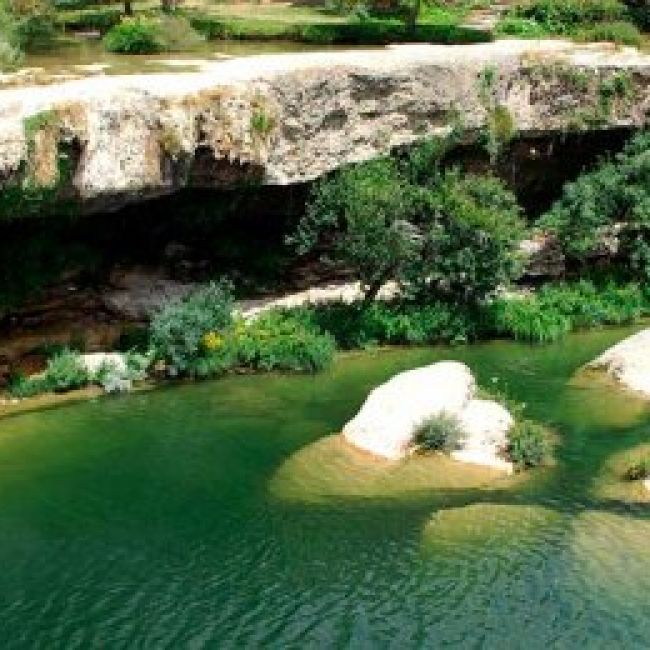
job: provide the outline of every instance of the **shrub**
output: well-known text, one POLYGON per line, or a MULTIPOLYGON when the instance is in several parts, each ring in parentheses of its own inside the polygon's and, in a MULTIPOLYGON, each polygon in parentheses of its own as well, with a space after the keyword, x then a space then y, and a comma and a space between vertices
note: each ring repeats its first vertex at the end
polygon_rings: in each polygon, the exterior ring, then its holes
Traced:
POLYGON ((27 377, 22 374, 17 374, 10 378, 7 388, 9 394, 15 398, 22 399, 32 397, 47 392, 49 388, 44 377, 27 377))
POLYGON ((90 382, 90 378, 86 370, 81 361, 80 353, 68 350, 57 353, 49 360, 44 375, 44 379, 48 390, 55 392, 64 392, 84 387, 90 382))
POLYGON ((616 0, 534 0, 517 5, 511 13, 514 17, 532 20, 538 24, 547 32, 556 34, 571 35, 579 28, 602 22, 611 22, 623 20, 627 17, 627 10, 624 4, 616 0))
POLYGON ((522 469, 536 467, 542 465, 547 461, 550 450, 547 431, 544 427, 534 422, 527 420, 521 420, 512 427, 508 435, 509 440, 508 451, 508 455, 517 468, 522 469))
POLYGON ((27 52, 40 50, 46 48, 51 42, 56 34, 55 14, 49 0, 9 0, 9 7, 15 21, 15 34, 20 48, 27 52))
POLYGON ((496 25, 496 33, 501 35, 512 36, 523 38, 539 38, 544 36, 549 32, 539 23, 533 19, 507 15, 496 25))
POLYGON ((571 331, 572 325, 571 319, 566 315, 560 312, 547 309, 536 296, 518 298, 502 299, 496 300, 491 306, 491 313, 494 329, 497 334, 504 335, 520 340, 541 343, 551 342, 561 338, 571 331))
POLYGON ((301 372, 316 372, 325 368, 332 360, 336 346, 333 338, 328 334, 323 334, 309 319, 284 311, 270 311, 257 318, 247 325, 236 329, 234 335, 234 346, 238 365, 264 371, 279 370, 301 372))
POLYGON ((164 45, 161 31, 158 22, 142 17, 126 19, 110 29, 104 38, 104 44, 107 50, 111 52, 130 54, 142 54, 155 53, 164 51, 164 45))
POLYGON ((125 19, 120 23, 111 28, 104 38, 105 48, 112 52, 134 54, 165 52, 185 51, 194 47, 204 39, 192 28, 188 20, 181 16, 173 16, 165 15, 153 18, 143 17, 125 19))
POLYGON ((645 31, 650 29, 650 3, 646 0, 625 0, 625 3, 632 18, 639 27, 645 31))
POLYGON ((624 45, 638 47, 642 44, 643 37, 638 28, 634 24, 624 21, 617 21, 615 22, 605 22, 580 30, 576 34, 578 40, 589 42, 613 42, 619 45, 624 45))
POLYGON ((400 173, 396 163, 390 159, 381 159, 345 169, 317 184, 309 200, 306 213, 290 241, 295 244, 299 253, 303 254, 315 248, 325 236, 332 240, 331 251, 337 262, 352 270, 365 287, 368 300, 373 299, 386 280, 401 278, 406 268, 418 255, 420 240, 417 230, 413 225, 413 219, 419 207, 420 198, 418 190, 407 183, 400 173))
POLYGON ((331 334, 341 348, 348 349, 364 348, 379 344, 421 344, 445 342, 463 342, 475 336, 472 314, 453 305, 438 302, 424 305, 402 302, 376 303, 337 303, 315 307, 310 310, 311 316, 321 329, 331 334))
POLYGON ((426 421, 418 430, 415 437, 415 441, 421 451, 438 451, 451 452, 459 447, 463 439, 464 435, 458 418, 450 414, 443 413, 426 421))
POLYGON ((203 336, 209 332, 222 332, 231 325, 233 301, 230 285, 224 282, 208 284, 196 290, 184 298, 172 301, 162 308, 153 318, 151 324, 151 343, 157 357, 168 362, 172 373, 183 373, 187 371, 191 363, 201 355, 203 336))
POLYGON ((470 175, 462 176, 457 170, 444 173, 436 187, 426 194, 427 205, 420 224, 422 236, 422 252, 420 258, 409 265, 406 280, 411 293, 420 299, 428 300, 444 298, 468 304, 476 304, 484 299, 499 286, 506 286, 519 277, 521 268, 518 246, 524 232, 524 226, 514 195, 496 178, 470 175))
POLYGON ((540 220, 538 226, 556 234, 570 263, 580 267, 590 267, 595 256, 614 256, 624 270, 640 281, 650 279, 650 131, 639 134, 628 143, 622 152, 613 159, 603 161, 597 168, 582 175, 574 182, 566 185, 562 196, 540 220))
POLYGON ((122 21, 122 13, 120 9, 109 7, 103 7, 92 10, 72 11, 68 11, 59 15, 58 21, 66 31, 97 31, 104 35, 112 28, 117 25, 122 21))
POLYGON ((631 481, 645 480, 650 478, 650 458, 641 458, 628 467, 624 475, 624 479, 631 481))
POLYGON ((493 177, 463 176, 457 171, 439 172, 437 157, 445 148, 426 146, 430 148, 416 148, 403 163, 388 159, 362 164, 340 172, 319 184, 310 199, 306 213, 292 239, 301 254, 314 249, 324 242, 329 243, 329 251, 338 264, 352 270, 365 288, 367 302, 371 301, 385 282, 390 279, 400 282, 409 294, 421 301, 451 300, 466 303, 477 303, 501 284, 508 284, 520 275, 518 244, 524 230, 515 196, 493 177))
POLYGON ((15 68, 22 59, 21 45, 17 28, 17 24, 15 19, 3 2, 0 2, 0 71, 6 71, 15 68))
POLYGON ((488 310, 493 329, 498 334, 510 336, 516 339, 540 343, 555 341, 573 330, 608 325, 618 325, 636 322, 647 310, 646 299, 641 288, 634 283, 619 286, 611 282, 599 286, 590 281, 584 280, 571 284, 563 283, 543 286, 535 294, 511 298, 499 298, 489 305, 488 310))

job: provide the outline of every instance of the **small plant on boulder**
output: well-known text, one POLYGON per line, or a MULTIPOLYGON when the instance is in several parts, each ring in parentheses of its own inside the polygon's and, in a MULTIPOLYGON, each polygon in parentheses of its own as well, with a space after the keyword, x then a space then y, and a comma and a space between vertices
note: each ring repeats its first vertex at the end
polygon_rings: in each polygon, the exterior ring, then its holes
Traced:
POLYGON ((454 415, 446 413, 443 413, 430 419, 420 426, 415 438, 415 441, 421 451, 438 451, 449 452, 459 448, 463 438, 463 433, 460 422, 454 415))
POLYGON ((508 454, 511 460, 518 469, 525 469, 542 465, 547 461, 549 454, 548 432, 544 427, 537 423, 527 420, 521 420, 515 424, 508 435, 509 439, 508 454))
POLYGON ((628 467, 624 474, 624 478, 629 481, 636 481, 650 479, 650 457, 645 457, 636 461, 628 467))

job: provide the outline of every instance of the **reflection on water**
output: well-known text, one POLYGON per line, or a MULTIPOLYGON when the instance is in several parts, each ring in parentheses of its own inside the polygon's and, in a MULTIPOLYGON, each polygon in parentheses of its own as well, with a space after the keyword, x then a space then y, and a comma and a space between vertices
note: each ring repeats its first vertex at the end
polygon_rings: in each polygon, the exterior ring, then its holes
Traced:
POLYGON ((537 648, 560 647, 647 647, 650 624, 646 605, 650 578, 650 505, 627 498, 631 489, 615 468, 625 454, 650 441, 650 412, 646 403, 608 386, 570 381, 576 369, 629 332, 598 331, 543 348, 500 342, 465 347, 377 351, 345 356, 329 372, 315 377, 238 377, 25 414, 0 421, 0 624, 7 647, 436 647, 537 648), (369 389, 401 370, 447 357, 467 362, 484 384, 493 380, 526 405, 528 416, 556 427, 560 438, 556 464, 547 470, 505 480, 472 466, 462 466, 434 456, 390 466, 353 451, 333 435, 358 408, 369 389))

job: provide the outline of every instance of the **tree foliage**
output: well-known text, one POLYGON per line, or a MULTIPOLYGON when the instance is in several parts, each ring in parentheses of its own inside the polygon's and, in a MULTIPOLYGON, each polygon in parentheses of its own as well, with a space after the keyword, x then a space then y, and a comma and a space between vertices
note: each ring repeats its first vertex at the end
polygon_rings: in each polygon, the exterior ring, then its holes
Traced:
POLYGON ((540 221, 539 226, 556 233, 569 260, 579 266, 587 266, 600 250, 615 251, 622 266, 640 280, 650 279, 650 132, 644 132, 632 139, 621 153, 614 158, 604 161, 595 169, 582 175, 574 182, 566 185, 563 195, 540 221))
POLYGON ((438 163, 442 148, 429 144, 417 148, 402 162, 387 158, 345 169, 317 185, 293 239, 301 254, 323 245, 337 262, 355 273, 365 287, 368 300, 373 299, 382 284, 395 279, 410 294, 424 300, 450 299, 470 303, 479 301, 501 284, 509 284, 520 272, 516 247, 524 231, 515 197, 496 178, 465 175, 457 171, 442 171, 438 163))

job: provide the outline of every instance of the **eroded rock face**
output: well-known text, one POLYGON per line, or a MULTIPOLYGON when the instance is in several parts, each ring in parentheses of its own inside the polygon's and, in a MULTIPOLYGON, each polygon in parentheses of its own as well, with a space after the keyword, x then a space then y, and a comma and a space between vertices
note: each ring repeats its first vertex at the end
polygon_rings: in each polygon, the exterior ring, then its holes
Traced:
POLYGON ((18 87, 0 91, 0 177, 4 182, 23 183, 28 173, 43 186, 65 186, 75 194, 86 210, 111 208, 132 201, 168 193, 186 186, 231 187, 248 180, 269 184, 291 184, 311 180, 346 164, 367 160, 432 135, 444 135, 460 124, 468 141, 477 141, 497 110, 508 117, 513 131, 531 135, 565 132, 569 129, 643 125, 650 110, 650 56, 602 45, 580 46, 560 41, 509 41, 463 46, 403 45, 372 50, 270 55, 204 63, 199 72, 86 78, 39 87, 18 87), (613 92, 605 108, 598 103, 604 83, 626 89, 625 94, 613 92), (72 153, 63 167, 57 158, 63 149, 72 153), (613 83, 614 78, 623 75, 625 83, 613 83))
POLYGON ((430 419, 445 415, 457 418, 464 435, 459 449, 451 455, 458 460, 511 471, 513 466, 502 457, 507 444, 507 434, 514 422, 509 412, 496 402, 476 398, 476 383, 470 369, 460 362, 445 361, 401 373, 372 391, 355 417, 344 426, 342 435, 351 444, 374 455, 391 460, 398 460, 407 456, 413 448, 418 429, 430 419))
POLYGON ((587 369, 596 370, 602 370, 625 387, 650 399, 650 329, 646 329, 626 339, 609 349, 595 360, 588 364, 587 369))

